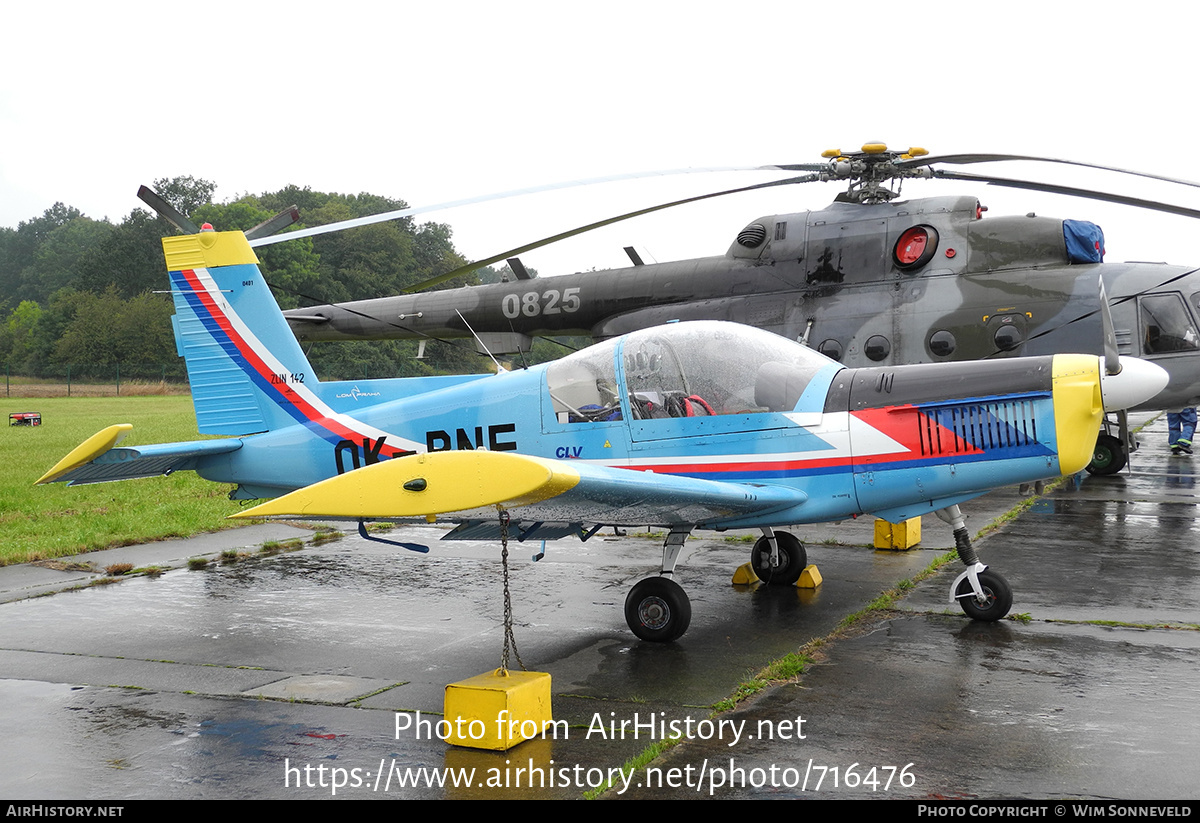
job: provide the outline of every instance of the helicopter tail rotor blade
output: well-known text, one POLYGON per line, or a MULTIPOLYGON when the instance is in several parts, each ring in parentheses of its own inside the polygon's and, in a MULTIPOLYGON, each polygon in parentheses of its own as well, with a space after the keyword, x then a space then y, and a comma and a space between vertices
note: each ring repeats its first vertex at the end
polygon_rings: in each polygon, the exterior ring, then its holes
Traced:
POLYGON ((196 224, 183 215, 149 187, 142 185, 138 191, 138 197, 149 206, 160 216, 185 234, 194 234, 199 233, 200 229, 196 224))

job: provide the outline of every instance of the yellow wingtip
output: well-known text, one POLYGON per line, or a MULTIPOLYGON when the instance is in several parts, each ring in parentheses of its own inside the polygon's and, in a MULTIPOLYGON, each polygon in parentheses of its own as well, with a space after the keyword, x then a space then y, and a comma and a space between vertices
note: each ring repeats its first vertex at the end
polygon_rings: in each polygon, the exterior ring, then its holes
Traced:
POLYGON ((70 471, 89 462, 117 445, 133 428, 132 424, 117 424, 108 427, 90 437, 64 457, 51 469, 36 481, 35 485, 47 484, 70 471))

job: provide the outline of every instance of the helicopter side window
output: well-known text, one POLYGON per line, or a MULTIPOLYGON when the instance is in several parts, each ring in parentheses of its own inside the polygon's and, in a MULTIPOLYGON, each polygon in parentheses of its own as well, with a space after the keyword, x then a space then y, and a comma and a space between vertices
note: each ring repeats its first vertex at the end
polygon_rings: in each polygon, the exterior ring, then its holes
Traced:
POLYGON ((609 422, 622 420, 621 410, 614 365, 614 344, 598 344, 554 362, 547 368, 547 382, 555 415, 560 423, 609 422))
POLYGON ((1138 301, 1142 327, 1143 351, 1147 354, 1169 353, 1200 350, 1200 337, 1180 294, 1167 294, 1143 296, 1138 301))

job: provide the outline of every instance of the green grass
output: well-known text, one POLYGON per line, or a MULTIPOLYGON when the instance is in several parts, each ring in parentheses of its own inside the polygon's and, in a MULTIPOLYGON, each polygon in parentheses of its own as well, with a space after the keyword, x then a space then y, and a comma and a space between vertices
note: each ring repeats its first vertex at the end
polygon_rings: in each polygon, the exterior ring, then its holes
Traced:
MULTIPOLYGON (((656 741, 648 746, 643 752, 628 760, 621 768, 622 773, 627 776, 638 770, 643 768, 665 752, 669 750, 679 743, 682 738, 678 736, 656 741)), ((609 781, 594 789, 584 792, 583 798, 587 800, 596 800, 613 786, 613 781, 609 781)))
POLYGON ((0 565, 65 556, 81 552, 212 531, 242 525, 225 519, 241 507, 226 498, 231 486, 206 482, 191 472, 179 472, 168 477, 71 487, 61 484, 34 486, 35 481, 84 439, 113 423, 131 423, 134 427, 122 444, 134 445, 199 439, 189 396, 6 399, 6 414, 19 411, 40 411, 44 418, 42 427, 8 427, 0 436, 0 459, 5 467, 0 479, 0 565))

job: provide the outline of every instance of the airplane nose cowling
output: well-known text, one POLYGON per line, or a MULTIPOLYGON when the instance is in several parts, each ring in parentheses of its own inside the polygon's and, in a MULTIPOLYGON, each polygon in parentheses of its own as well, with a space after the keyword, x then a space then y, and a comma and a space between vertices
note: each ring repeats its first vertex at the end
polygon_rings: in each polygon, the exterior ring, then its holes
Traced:
POLYGON ((1055 355, 1053 359, 1053 397, 1060 472, 1064 475, 1073 474, 1085 468, 1092 460, 1097 434, 1105 412, 1127 408, 1150 399, 1165 387, 1168 379, 1167 373, 1155 364, 1133 358, 1121 357, 1122 371, 1115 375, 1106 375, 1099 358, 1086 355, 1055 355))
POLYGON ((1130 357, 1119 357, 1121 368, 1117 374, 1110 375, 1101 370, 1100 378, 1105 412, 1116 411, 1133 407, 1151 399, 1165 388, 1169 380, 1169 376, 1165 369, 1152 362, 1130 357))

